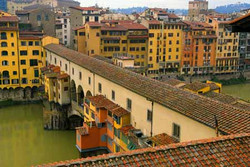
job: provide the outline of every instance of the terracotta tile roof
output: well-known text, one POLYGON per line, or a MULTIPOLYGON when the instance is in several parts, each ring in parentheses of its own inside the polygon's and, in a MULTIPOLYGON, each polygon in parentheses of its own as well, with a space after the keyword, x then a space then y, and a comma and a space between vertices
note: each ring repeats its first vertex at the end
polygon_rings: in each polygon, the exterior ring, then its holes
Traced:
POLYGON ((89 23, 85 23, 87 24, 91 27, 100 27, 104 24, 102 24, 98 22, 87 22, 89 23))
POLYGON ((116 24, 114 26, 110 26, 106 24, 103 24, 102 28, 101 26, 101 30, 108 31, 127 31, 127 28, 124 27, 120 25, 116 24))
POLYGON ((129 112, 123 108, 121 107, 117 108, 116 108, 110 111, 113 113, 113 114, 119 117, 121 117, 121 116, 129 114, 129 112))
POLYGON ((148 23, 151 24, 160 24, 160 21, 156 20, 148 20, 148 23))
POLYGON ((134 130, 135 128, 131 125, 127 125, 125 126, 124 126, 119 129, 121 133, 122 132, 124 135, 128 135, 130 130, 134 130))
POLYGON ((41 167, 54 166, 60 167, 67 166, 78 166, 82 167, 89 166, 87 167, 116 166, 129 166, 133 167, 146 166, 205 166, 203 167, 212 166, 250 166, 250 149, 249 145, 250 141, 250 134, 248 133, 246 134, 240 134, 225 136, 203 140, 199 140, 181 143, 167 145, 155 147, 140 149, 135 150, 127 152, 115 153, 100 155, 95 157, 91 157, 80 159, 71 160, 62 162, 57 162, 44 165, 41 165, 41 167))
POLYGON ((221 93, 209 92, 203 95, 205 95, 205 96, 213 99, 214 100, 220 101, 220 102, 232 105, 234 107, 249 111, 250 111, 250 103, 243 101, 238 98, 228 95, 221 93))
POLYGON ((75 30, 85 29, 85 26, 79 26, 81 27, 77 27, 72 30, 75 30))
POLYGON ((170 109, 215 129, 215 124, 214 117, 216 114, 218 121, 220 131, 227 134, 250 132, 250 128, 249 124, 250 120, 249 113, 244 110, 233 108, 229 105, 221 103, 199 95, 183 90, 176 88, 164 83, 148 78, 125 69, 123 69, 114 65, 106 63, 100 60, 95 59, 86 55, 73 50, 67 48, 61 45, 53 44, 45 45, 45 49, 54 53, 65 59, 70 61, 82 67, 87 69, 100 76, 146 98, 150 99, 170 109))
POLYGON ((1 16, 0 18, 0 22, 18 22, 18 20, 17 16, 1 16))
POLYGON ((166 145, 174 143, 178 143, 178 140, 173 137, 166 134, 167 133, 161 133, 163 134, 159 134, 154 136, 148 139, 150 140, 158 146, 162 145, 166 145))
POLYGON ((104 108, 110 111, 115 115, 119 117, 120 117, 129 113, 128 111, 116 104, 111 101, 103 96, 104 95, 99 95, 95 96, 91 96, 86 98, 89 99, 94 106, 98 108, 104 108))
POLYGON ((209 86, 208 85, 204 83, 198 82, 195 82, 187 84, 181 88, 188 89, 193 91, 197 91, 205 88, 209 86))
POLYGON ((235 19, 229 22, 229 24, 236 24, 238 22, 243 20, 244 19, 248 18, 249 17, 250 19, 250 13, 249 13, 245 15, 235 19))
POLYGON ((85 11, 97 11, 100 10, 94 7, 69 7, 71 8, 80 10, 85 11))
POLYGON ((58 74, 57 78, 60 79, 64 79, 69 77, 70 76, 66 73, 62 73, 64 74, 58 74))
POLYGON ((23 35, 19 37, 21 40, 40 40, 41 38, 42 37, 35 36, 31 35, 33 36, 28 35, 30 36, 23 36, 23 35))
POLYGON ((18 34, 23 35, 41 35, 41 37, 44 33, 40 31, 20 31, 20 33, 18 34))
POLYGON ((166 81, 164 82, 170 85, 175 86, 182 85, 182 86, 186 84, 182 81, 175 79, 169 79, 166 81))
POLYGON ((227 104, 232 104, 236 102, 237 100, 238 99, 232 96, 221 93, 209 92, 205 94, 204 95, 215 100, 220 101, 227 104))
POLYGON ((120 25, 121 25, 127 29, 130 30, 147 30, 147 29, 144 25, 137 23, 120 23, 120 25))

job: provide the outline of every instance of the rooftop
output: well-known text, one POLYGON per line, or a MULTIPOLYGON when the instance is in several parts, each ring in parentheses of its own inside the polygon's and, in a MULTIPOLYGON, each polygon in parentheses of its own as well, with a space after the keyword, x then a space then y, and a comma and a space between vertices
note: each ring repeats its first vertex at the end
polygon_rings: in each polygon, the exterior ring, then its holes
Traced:
POLYGON ((249 145, 250 139, 250 134, 248 133, 246 134, 239 134, 235 135, 223 136, 215 138, 199 140, 181 143, 167 145, 161 146, 135 150, 127 152, 116 153, 106 154, 94 157, 90 157, 86 158, 53 163, 42 165, 42 167, 51 166, 55 166, 59 167, 66 166, 93 166, 97 167, 102 166, 130 166, 134 167, 145 166, 208 166, 249 166, 250 149, 249 145))
POLYGON ((98 108, 104 108, 110 111, 115 115, 119 117, 120 117, 129 113, 128 111, 116 104, 111 101, 103 96, 104 95, 99 95, 95 96, 90 96, 86 98, 89 99, 94 106, 98 108))
POLYGON ((105 62, 93 58, 86 55, 57 44, 50 44, 45 46, 45 49, 54 53, 61 57, 66 59, 78 65, 91 71, 96 74, 101 76, 131 91, 151 100, 188 117, 215 129, 216 125, 215 126, 214 116, 216 115, 218 121, 219 127, 219 131, 226 134, 245 133, 249 133, 250 129, 249 122, 250 122, 249 111, 244 110, 232 107, 232 106, 216 101, 212 100, 209 98, 192 93, 188 91, 182 90, 161 82, 149 78, 141 75, 105 62))
POLYGON ((167 133, 161 133, 163 134, 159 134, 154 136, 149 139, 150 140, 158 146, 162 145, 166 145, 174 143, 178 143, 178 140, 173 137, 166 134, 167 133))

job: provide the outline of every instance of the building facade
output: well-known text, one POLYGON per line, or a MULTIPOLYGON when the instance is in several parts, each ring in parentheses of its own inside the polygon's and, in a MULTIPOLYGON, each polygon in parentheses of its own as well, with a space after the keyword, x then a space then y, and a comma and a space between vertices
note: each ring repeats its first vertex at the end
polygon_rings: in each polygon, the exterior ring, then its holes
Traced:
POLYGON ((196 0, 192 1, 189 1, 189 3, 188 16, 190 21, 205 21, 205 16, 208 11, 208 1, 206 0, 196 0))
POLYGON ((75 44, 76 48, 75 49, 83 53, 91 56, 96 55, 100 55, 109 58, 113 58, 119 56, 126 56, 134 58, 134 66, 141 69, 142 72, 145 72, 147 65, 147 54, 148 32, 147 28, 142 25, 138 23, 133 23, 133 21, 109 21, 105 22, 99 23, 94 22, 90 22, 85 24, 86 25, 75 30, 75 44))
POLYGON ((1 61, 0 68, 1 77, 0 80, 0 88, 16 88, 21 87, 23 88, 28 87, 32 87, 36 86, 37 87, 41 86, 40 68, 45 65, 45 59, 43 47, 47 44, 52 43, 57 43, 57 40, 48 36, 44 38, 42 34, 35 32, 19 32, 18 25, 18 18, 15 16, 0 16, 0 28, 1 26, 0 35, 1 33, 0 42, 1 45, 0 50, 1 55, 0 60, 1 61))
POLYGON ((216 49, 217 37, 215 31, 214 31, 212 26, 208 24, 199 22, 191 22, 185 21, 184 23, 188 25, 184 28, 184 30, 183 34, 184 38, 183 44, 184 42, 183 50, 181 58, 181 74, 188 74, 193 75, 202 74, 200 75, 209 74, 213 74, 215 70, 216 64, 216 49))
POLYGON ((221 15, 216 15, 214 16, 207 16, 206 18, 206 22, 211 25, 212 25, 214 29, 216 32, 217 37, 216 58, 216 68, 215 73, 220 74, 230 73, 234 73, 238 71, 239 69, 239 52, 238 48, 239 46, 239 33, 232 33, 227 30, 228 23, 232 19, 227 16, 221 15))
POLYGON ((26 28, 29 27, 29 29, 27 30, 34 31, 43 31, 44 33, 44 34, 55 37, 56 35, 56 28, 55 23, 56 16, 52 8, 50 6, 49 8, 41 6, 41 8, 39 8, 32 10, 27 10, 17 11, 16 14, 20 20, 19 25, 20 25, 20 29, 24 31, 28 29, 26 28))
POLYGON ((143 20, 142 24, 146 26, 148 29, 149 36, 148 47, 148 76, 153 77, 151 78, 159 79, 162 75, 166 75, 168 73, 179 72, 182 52, 182 40, 184 24, 178 20, 165 21, 151 20, 143 20))

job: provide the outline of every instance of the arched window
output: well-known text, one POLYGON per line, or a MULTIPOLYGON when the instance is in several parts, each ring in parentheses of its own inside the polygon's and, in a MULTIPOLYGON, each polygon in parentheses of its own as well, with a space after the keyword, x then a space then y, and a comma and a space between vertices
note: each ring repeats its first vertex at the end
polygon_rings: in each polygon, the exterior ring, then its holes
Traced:
POLYGON ((5 61, 2 61, 2 66, 8 66, 9 65, 7 60, 3 60, 5 61))
POLYGON ((8 56, 8 51, 2 51, 1 54, 3 56, 8 56))
POLYGON ((0 37, 0 39, 7 39, 7 37, 6 32, 1 32, 0 37))
POLYGON ((7 42, 2 42, 1 45, 1 47, 7 47, 7 42))

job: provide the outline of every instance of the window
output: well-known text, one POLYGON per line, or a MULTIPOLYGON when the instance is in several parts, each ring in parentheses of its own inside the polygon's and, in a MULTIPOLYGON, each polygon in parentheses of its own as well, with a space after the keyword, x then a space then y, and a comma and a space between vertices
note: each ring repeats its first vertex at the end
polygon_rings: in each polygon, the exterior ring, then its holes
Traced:
POLYGON ((152 111, 151 110, 147 110, 147 121, 151 121, 150 122, 152 121, 152 111))
POLYGON ((17 71, 13 71, 13 75, 17 75, 17 71))
POLYGON ((26 41, 21 41, 21 46, 26 46, 26 41))
POLYGON ((11 43, 11 46, 14 47, 14 43, 11 43))
POLYGON ((15 65, 15 61, 12 61, 12 65, 14 66, 15 65))
POLYGON ((7 42, 2 42, 1 45, 1 47, 7 47, 7 45, 8 47, 7 42))
POLYGON ((33 46, 33 41, 29 41, 28 44, 29 46, 33 46))
POLYGON ((98 83, 98 89, 99 93, 102 93, 102 84, 100 83, 98 83))
POLYGON ((41 21, 41 15, 37 15, 37 21, 41 21))
POLYGON ((14 37, 14 35, 15 34, 11 33, 11 37, 14 37))
POLYGON ((64 91, 68 91, 68 87, 64 87, 64 91))
POLYGON ((49 21, 49 17, 46 13, 45 18, 46 19, 44 20, 49 21))
POLYGON ((30 59, 30 66, 38 66, 38 62, 37 59, 30 59))
POLYGON ((12 52, 12 56, 15 56, 15 52, 12 52))
POLYGON ((24 75, 27 74, 27 70, 25 69, 22 70, 22 71, 24 75))
POLYGON ((20 52, 21 57, 22 56, 26 56, 27 55, 27 51, 25 50, 21 51, 20 52))
POLYGON ((39 41, 35 41, 35 46, 40 46, 40 42, 39 41))
POLYGON ((131 111, 132 107, 132 103, 131 99, 127 98, 127 110, 131 111))
POLYGON ((39 55, 39 50, 33 50, 33 55, 39 55))
POLYGON ((115 100, 115 92, 116 91, 112 90, 112 100, 115 100))
POLYGON ((34 72, 34 77, 39 77, 39 70, 35 69, 34 72))
POLYGON ((21 60, 21 65, 26 65, 26 60, 21 60))
POLYGON ((92 78, 88 77, 88 84, 91 85, 91 79, 92 78))
POLYGON ((174 123, 173 124, 173 135, 174 137, 179 139, 180 137, 180 126, 174 123))
POLYGON ((1 54, 3 56, 8 56, 8 51, 2 51, 1 54))
POLYGON ((82 74, 83 73, 79 72, 79 77, 80 81, 82 78, 82 74))
POLYGON ((27 78, 22 78, 22 84, 27 84, 28 82, 27 78))
POLYGON ((9 65, 8 61, 4 60, 3 62, 2 60, 2 66, 8 66, 9 65))
POLYGON ((7 35, 6 32, 1 32, 0 39, 3 39, 1 40, 6 39, 7 39, 7 35))
POLYGON ((67 71, 67 64, 65 64, 65 71, 67 71))
POLYGON ((92 111, 91 114, 92 119, 95 119, 95 115, 92 111))

